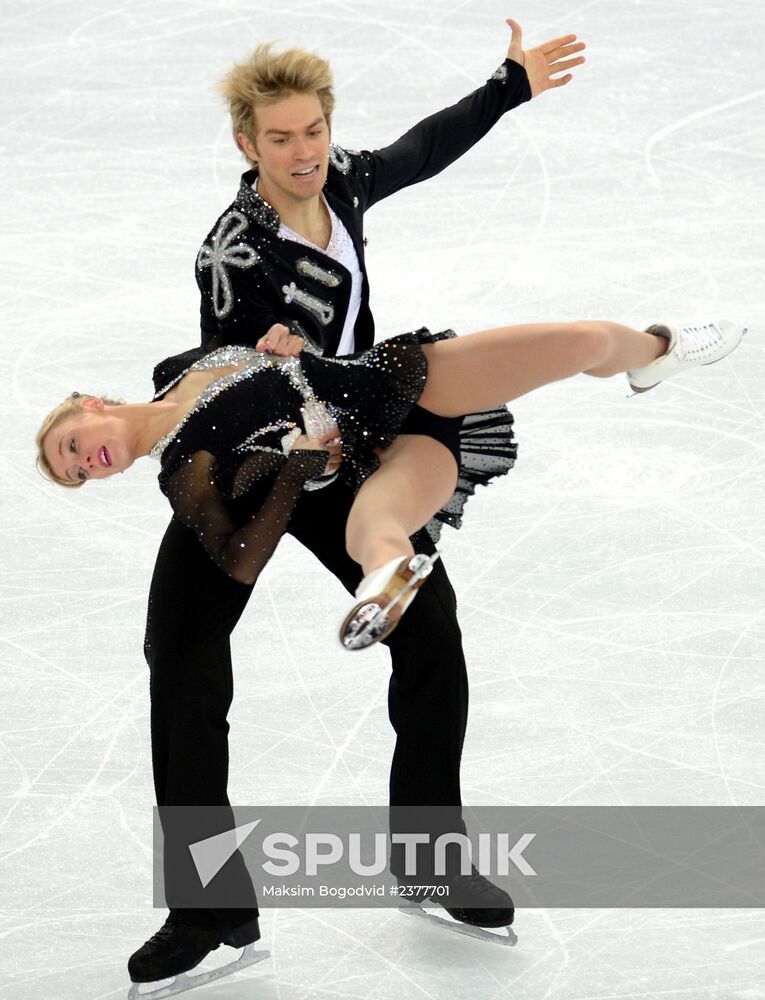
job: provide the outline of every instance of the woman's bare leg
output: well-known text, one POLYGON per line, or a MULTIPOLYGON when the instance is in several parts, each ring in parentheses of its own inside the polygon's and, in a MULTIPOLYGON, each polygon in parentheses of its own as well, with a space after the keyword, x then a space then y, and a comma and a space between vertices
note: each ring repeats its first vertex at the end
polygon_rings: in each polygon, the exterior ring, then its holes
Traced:
POLYGON ((415 554, 408 536, 420 530, 451 496, 457 482, 457 466, 454 458, 445 446, 427 436, 403 434, 396 438, 390 447, 380 453, 380 468, 364 482, 353 503, 346 527, 346 545, 349 555, 362 566, 365 575, 394 558, 415 554))
MULTIPOLYGON (((428 380, 418 403, 436 414, 454 416, 495 407, 540 386, 582 372, 603 377, 647 364, 666 350, 666 339, 606 321, 560 324, 538 324, 500 328, 422 346, 428 360, 428 380)), ((392 559, 414 554, 409 537, 425 525, 450 497, 456 485, 457 469, 454 458, 442 444, 424 435, 401 435, 380 455, 381 467, 364 482, 352 506, 346 529, 347 551, 367 574, 392 559)))
POLYGON ((604 377, 647 365, 666 351, 667 341, 662 337, 606 321, 583 321, 573 323, 520 325, 483 331, 422 346, 428 361, 428 378, 418 405, 442 416, 457 416, 498 406, 546 384, 581 373, 604 377))

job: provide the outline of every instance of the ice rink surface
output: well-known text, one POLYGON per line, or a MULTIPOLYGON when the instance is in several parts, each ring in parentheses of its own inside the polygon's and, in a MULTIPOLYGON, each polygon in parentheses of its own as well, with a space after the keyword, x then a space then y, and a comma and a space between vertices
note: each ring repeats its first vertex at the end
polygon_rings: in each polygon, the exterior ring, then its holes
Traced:
MULTIPOLYGON (((765 796, 763 685, 765 512, 763 390, 765 111, 762 57, 765 9, 757 0, 591 0, 587 2, 322 2, 2 0, 0 77, 3 325, 2 712, 0 723, 0 997, 5 1000, 103 1000, 127 993, 126 957, 163 922, 151 905, 151 774, 147 667, 142 656, 145 603, 154 556, 170 512, 148 459, 130 476, 78 491, 56 491, 34 469, 32 439, 43 413, 74 389, 146 400, 155 362, 198 343, 198 301, 192 266, 201 240, 235 193, 242 165, 212 85, 234 59, 269 37, 315 49, 333 61, 338 103, 332 138, 352 148, 376 148, 483 83, 505 56, 508 15, 522 23, 527 47, 572 31, 587 42, 587 60, 572 83, 510 113, 479 145, 442 175, 379 206, 367 217, 368 263, 378 338, 424 325, 463 332, 515 322, 598 317, 636 325, 730 316, 751 329, 735 356, 631 399, 623 378, 561 382, 513 404, 521 452, 515 471, 469 503, 464 531, 444 533, 443 552, 458 594, 471 680, 471 712, 463 763, 463 798, 468 805, 757 805, 765 796)), ((206 990, 209 997, 536 1000, 679 998, 741 1000, 765 996, 765 918, 762 910, 527 910, 517 914, 518 948, 500 949, 405 920, 394 910, 267 910, 261 921, 272 961, 206 990)), ((387 652, 342 656, 333 629, 347 606, 345 592, 290 538, 269 565, 234 639, 236 693, 231 716, 231 799, 240 804, 385 803, 393 739, 386 711, 387 652)))

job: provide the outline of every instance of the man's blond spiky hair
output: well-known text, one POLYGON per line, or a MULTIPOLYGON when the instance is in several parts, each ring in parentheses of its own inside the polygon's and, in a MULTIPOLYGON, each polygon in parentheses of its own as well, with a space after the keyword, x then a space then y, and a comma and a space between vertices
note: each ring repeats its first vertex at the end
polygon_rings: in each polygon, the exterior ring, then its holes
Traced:
POLYGON ((273 52, 274 42, 260 44, 247 59, 234 65, 218 84, 219 92, 229 105, 234 141, 239 145, 237 134, 242 132, 254 145, 256 136, 256 109, 258 105, 275 103, 293 93, 316 93, 329 128, 335 103, 332 75, 329 62, 314 54, 294 48, 279 52, 273 52))

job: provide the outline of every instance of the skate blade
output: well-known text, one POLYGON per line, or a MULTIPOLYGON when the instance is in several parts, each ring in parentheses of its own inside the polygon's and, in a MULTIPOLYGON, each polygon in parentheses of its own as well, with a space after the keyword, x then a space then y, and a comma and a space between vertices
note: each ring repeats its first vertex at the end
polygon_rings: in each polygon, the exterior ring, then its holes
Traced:
POLYGON ((160 988, 141 992, 139 987, 146 984, 133 983, 129 991, 127 1000, 162 1000, 230 975, 270 957, 270 952, 266 950, 256 950, 253 942, 245 946, 241 956, 235 961, 215 969, 192 975, 187 972, 179 974, 172 983, 160 988))
POLYGON ((368 648, 374 643, 386 639, 393 631, 403 615, 403 611, 376 638, 369 642, 365 642, 377 625, 386 619, 390 611, 400 605, 411 591, 419 588, 429 576, 435 563, 440 557, 440 553, 436 552, 431 556, 425 558, 404 584, 386 604, 378 609, 368 621, 357 631, 350 633, 349 628, 351 620, 359 613, 360 608, 373 602, 367 600, 354 607, 343 622, 340 631, 340 640, 345 649, 352 651, 368 648))
POLYGON ((441 926, 447 930, 503 947, 514 947, 519 939, 510 926, 500 927, 495 930, 462 923, 458 921, 442 917, 428 912, 419 905, 415 904, 407 904, 399 908, 402 914, 417 917, 427 922, 441 926))
POLYGON ((654 388, 662 382, 657 382, 650 386, 643 387, 639 387, 632 384, 633 383, 628 383, 633 393, 633 395, 643 393, 649 391, 654 388))

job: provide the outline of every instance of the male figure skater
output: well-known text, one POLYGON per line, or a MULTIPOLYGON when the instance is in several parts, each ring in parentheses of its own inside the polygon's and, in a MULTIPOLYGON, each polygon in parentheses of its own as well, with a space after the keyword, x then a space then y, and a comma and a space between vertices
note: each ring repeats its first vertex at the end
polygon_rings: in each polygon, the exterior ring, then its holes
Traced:
MULTIPOLYGON (((280 354, 296 354, 304 348, 336 356, 370 348, 375 337, 364 258, 363 213, 375 203, 401 189, 435 175, 472 147, 507 111, 547 90, 570 82, 571 73, 552 79, 584 61, 574 35, 564 36, 524 52, 519 24, 509 19, 512 35, 507 58, 487 82, 455 105, 424 119, 389 147, 359 154, 330 144, 330 127, 334 102, 329 64, 298 49, 276 54, 266 45, 231 70, 220 86, 229 103, 235 140, 251 164, 235 199, 218 220, 198 253, 196 274, 201 294, 201 354, 224 344, 248 344, 280 354)), ((151 587, 145 650, 151 674, 151 724, 154 779, 158 806, 228 806, 228 710, 233 695, 229 639, 253 588, 233 581, 213 564, 190 529, 173 519, 162 541, 151 587)), ((468 687, 454 594, 441 562, 387 644, 393 657, 388 710, 397 737, 390 778, 391 806, 448 806, 447 831, 462 832, 459 768, 467 715, 468 687)), ((258 910, 173 908, 162 929, 131 957, 128 968, 133 982, 149 982, 191 969, 221 943, 241 947, 259 939, 258 910)), ((345 551, 344 528, 352 496, 337 480, 302 494, 288 528, 352 593, 362 575, 345 551)), ((514 913, 509 896, 475 873, 450 875, 475 902, 470 908, 448 910, 456 919, 479 926, 510 926, 514 913)), ((416 540, 416 551, 433 553, 432 543, 424 534, 416 540)), ((392 855, 391 870, 404 881, 402 857, 392 855)), ((419 863, 417 883, 428 882, 426 854, 419 863)))

